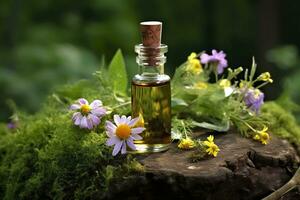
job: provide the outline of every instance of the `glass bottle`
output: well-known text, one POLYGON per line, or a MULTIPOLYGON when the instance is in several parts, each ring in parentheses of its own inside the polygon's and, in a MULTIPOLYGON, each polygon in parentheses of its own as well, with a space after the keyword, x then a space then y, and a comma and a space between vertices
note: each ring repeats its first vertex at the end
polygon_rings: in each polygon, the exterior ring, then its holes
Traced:
POLYGON ((144 126, 146 129, 141 135, 144 139, 135 141, 135 144, 137 148, 137 152, 143 153, 152 152, 158 152, 166 150, 171 142, 171 100, 170 81, 170 77, 164 73, 164 65, 166 61, 166 56, 164 55, 167 51, 167 45, 160 44, 161 28, 161 22, 142 22, 141 25, 143 39, 143 43, 135 46, 135 51, 138 55, 136 59, 139 66, 139 74, 135 75, 132 81, 132 116, 140 118, 137 126, 144 126))

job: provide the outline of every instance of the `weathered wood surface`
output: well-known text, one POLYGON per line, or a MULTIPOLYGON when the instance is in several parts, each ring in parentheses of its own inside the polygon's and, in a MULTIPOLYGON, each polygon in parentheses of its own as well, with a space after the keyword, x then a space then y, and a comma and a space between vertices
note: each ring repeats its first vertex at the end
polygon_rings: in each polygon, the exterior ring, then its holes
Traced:
MULTIPOLYGON (((182 151, 176 148, 176 144, 172 144, 171 148, 166 152, 140 156, 137 157, 144 165, 146 170, 145 174, 128 177, 121 183, 116 184, 110 193, 109 198, 114 199, 120 198, 127 199, 141 199, 146 200, 155 199, 203 199, 212 200, 216 199, 225 200, 260 199, 266 196, 286 183, 292 176, 299 164, 299 159, 295 150, 287 141, 278 139, 272 135, 272 139, 268 145, 263 145, 255 141, 241 137, 237 134, 228 133, 226 134, 220 133, 215 135, 215 143, 219 146, 221 150, 216 158, 201 161, 194 163, 190 162, 189 158, 193 151, 182 151)), ((300 199, 299 189, 295 189, 281 199, 300 199)), ((207 135, 198 134, 200 138, 205 139, 207 135)))

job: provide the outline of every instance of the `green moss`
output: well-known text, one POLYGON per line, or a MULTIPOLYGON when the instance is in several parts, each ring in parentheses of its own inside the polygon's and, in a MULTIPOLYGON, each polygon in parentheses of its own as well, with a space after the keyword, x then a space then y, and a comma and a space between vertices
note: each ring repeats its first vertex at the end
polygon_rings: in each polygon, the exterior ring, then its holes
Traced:
POLYGON ((124 102, 128 101, 128 97, 115 97, 105 74, 99 74, 89 81, 81 81, 72 85, 67 85, 57 89, 57 92, 49 96, 46 102, 41 108, 39 112, 31 116, 18 112, 19 122, 17 130, 8 130, 3 123, 0 127, 0 199, 82 199, 105 198, 106 191, 112 181, 118 179, 122 179, 134 171, 142 170, 142 167, 139 168, 137 162, 130 157, 120 156, 113 158, 111 154, 112 150, 105 145, 107 137, 104 128, 104 120, 111 118, 111 115, 104 117, 99 127, 91 132, 74 126, 71 119, 72 115, 68 108, 73 101, 81 97, 83 97, 91 101, 95 99, 101 99, 105 105, 113 112, 124 114, 128 114, 129 110, 128 106, 120 106, 124 102))
POLYGON ((287 110, 277 103, 275 102, 266 102, 262 108, 262 116, 268 123, 269 121, 269 128, 272 133, 282 138, 288 139, 291 142, 299 146, 300 142, 300 127, 297 123, 295 117, 287 110))

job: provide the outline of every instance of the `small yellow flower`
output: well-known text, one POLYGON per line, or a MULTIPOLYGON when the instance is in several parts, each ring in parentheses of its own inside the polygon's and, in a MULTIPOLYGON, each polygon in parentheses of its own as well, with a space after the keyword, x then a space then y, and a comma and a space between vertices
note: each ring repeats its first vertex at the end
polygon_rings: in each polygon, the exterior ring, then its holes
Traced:
POLYGON ((218 146, 214 143, 214 136, 210 135, 209 138, 208 136, 206 141, 204 141, 204 145, 208 146, 207 147, 206 151, 208 154, 214 156, 215 158, 220 150, 218 146))
POLYGON ((258 78, 258 80, 264 81, 272 83, 273 81, 271 78, 271 76, 269 72, 265 72, 261 74, 258 78))
POLYGON ((200 74, 203 70, 202 66, 199 59, 197 59, 197 54, 193 52, 194 53, 192 53, 188 56, 187 67, 186 65, 186 70, 194 74, 200 74))
POLYGON ((214 136, 213 135, 209 135, 211 136, 207 137, 207 140, 210 142, 214 142, 214 136))
POLYGON ((230 87, 231 86, 231 82, 227 79, 222 79, 219 81, 219 85, 224 88, 230 87))
POLYGON ((194 52, 192 52, 188 57, 188 61, 196 58, 197 56, 198 55, 194 52))
POLYGON ((257 134, 252 138, 255 140, 260 140, 260 136, 257 134))
POLYGON ((179 145, 178 143, 178 148, 183 149, 187 149, 185 150, 191 149, 195 147, 195 142, 190 138, 188 137, 184 139, 181 139, 179 145))
MULTIPOLYGON (((259 99, 262 93, 259 89, 255 89, 254 92, 254 97, 255 99, 259 99)), ((267 129, 268 129, 268 128, 267 127, 267 129)))
POLYGON ((215 158, 220 150, 216 144, 215 143, 211 143, 211 144, 206 150, 206 151, 209 155, 213 155, 215 158))
POLYGON ((243 82, 242 80, 239 84, 239 87, 242 88, 245 86, 244 80, 243 82))
POLYGON ((196 83, 193 85, 193 88, 198 89, 206 89, 208 86, 209 85, 205 82, 200 81, 196 83))
POLYGON ((270 138, 269 134, 267 133, 268 127, 264 126, 264 127, 261 131, 257 131, 257 135, 256 133, 253 138, 255 140, 261 141, 260 142, 265 145, 269 142, 270 138))

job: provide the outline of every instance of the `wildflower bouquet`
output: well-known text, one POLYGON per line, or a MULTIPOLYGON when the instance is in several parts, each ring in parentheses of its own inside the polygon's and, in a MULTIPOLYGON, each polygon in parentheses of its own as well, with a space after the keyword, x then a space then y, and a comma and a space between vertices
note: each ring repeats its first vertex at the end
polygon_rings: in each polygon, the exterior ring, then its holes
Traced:
POLYGON ((267 144, 270 138, 269 134, 266 132, 268 121, 262 118, 260 109, 264 102, 264 95, 260 88, 273 81, 271 78, 270 73, 266 72, 261 74, 255 78, 256 67, 257 68, 254 58, 250 70, 240 67, 233 69, 229 68, 226 58, 226 54, 222 51, 213 50, 211 55, 204 52, 199 54, 193 53, 189 56, 186 62, 177 69, 172 81, 172 96, 173 110, 175 115, 173 123, 173 134, 177 139, 188 138, 187 133, 181 134, 182 126, 199 127, 222 132, 228 131, 230 127, 234 127, 244 136, 252 138, 259 141, 263 144, 267 144), (237 78, 244 72, 242 79, 237 78))

